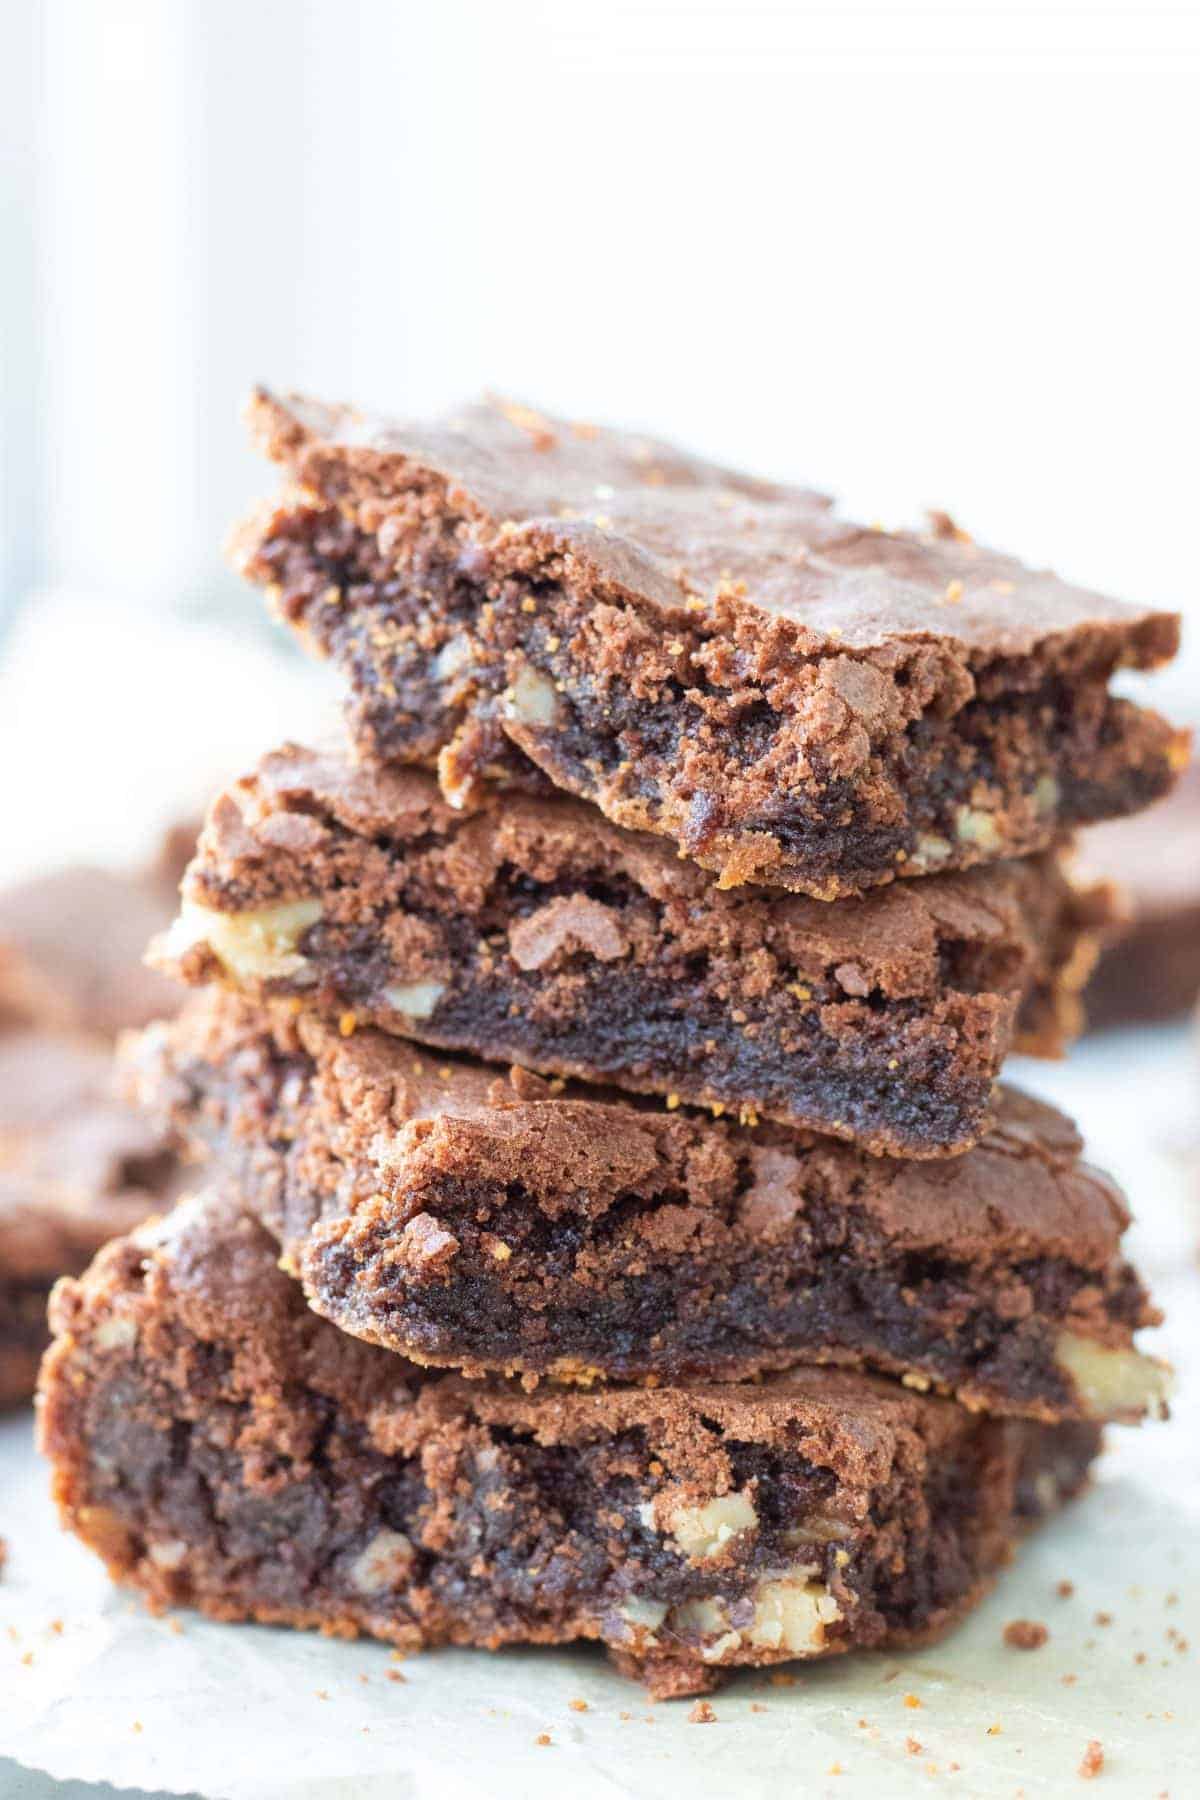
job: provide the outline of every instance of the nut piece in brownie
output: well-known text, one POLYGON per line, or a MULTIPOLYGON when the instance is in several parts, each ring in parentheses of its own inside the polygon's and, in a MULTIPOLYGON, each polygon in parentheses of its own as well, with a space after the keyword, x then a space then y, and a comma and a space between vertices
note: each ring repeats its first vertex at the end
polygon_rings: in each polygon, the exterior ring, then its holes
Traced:
POLYGON ((499 403, 467 407, 445 421, 414 426, 259 390, 250 407, 253 432, 287 477, 285 495, 242 529, 235 552, 243 573, 266 588, 276 611, 348 676, 350 729, 367 760, 439 763, 447 794, 461 800, 486 779, 540 776, 595 803, 617 824, 659 833, 730 886, 749 880, 833 899, 909 875, 1028 854, 1076 823, 1132 812, 1167 790, 1186 752, 1182 734, 1108 690, 1116 669, 1161 665, 1178 647, 1176 616, 1128 608, 976 546, 942 518, 925 537, 863 528, 839 519, 823 496, 737 475, 645 438, 556 421, 499 403))
POLYGON ((302 995, 307 1004, 440 1047, 822 1130, 881 1153, 939 1157, 968 1147, 984 1129, 993 1084, 1009 1047, 1057 1053, 1078 1025, 1077 991, 1090 969, 1106 912, 1105 892, 1074 890, 1056 853, 878 890, 860 900, 830 904, 749 885, 728 891, 653 835, 625 832, 576 799, 505 794, 464 815, 448 807, 428 773, 355 767, 342 755, 284 747, 216 801, 184 888, 184 913, 158 952, 159 965, 196 984, 220 977, 250 995, 302 995))
POLYGON ((82 1280, 61 1283, 52 1305, 57 1341, 44 1366, 41 1434, 64 1522, 154 1604, 387 1639, 405 1647, 599 1640, 659 1695, 704 1691, 727 1669, 932 1638, 965 1612, 1007 1559, 1018 1532, 1080 1488, 1099 1445, 1098 1427, 994 1419, 866 1377, 825 1369, 780 1372, 760 1385, 524 1393, 515 1385, 432 1374, 342 1333, 306 1309, 299 1288, 277 1268, 275 1243, 226 1196, 185 1201, 170 1217, 105 1250, 82 1280))
POLYGON ((146 943, 170 921, 176 902, 179 867, 169 874, 165 863, 143 876, 126 875, 88 866, 67 867, 0 892, 0 1028, 30 1026, 106 1039, 178 1009, 178 991, 160 974, 143 966, 146 943))
POLYGON ((1084 837, 1080 852, 1089 867, 1105 873, 1125 893, 1129 917, 1125 930, 1111 934, 1087 988, 1087 1022, 1098 1028, 1184 1016, 1200 994, 1200 764, 1191 765, 1168 800, 1144 815, 1099 827, 1084 837))
POLYGON ((107 1239, 125 1231, 174 1197, 176 1169, 174 1154, 152 1122, 139 1116, 113 1092, 109 1053, 87 1043, 74 1043, 39 1032, 14 1031, 0 1036, 0 1408, 18 1404, 32 1393, 39 1360, 47 1341, 46 1306, 50 1288, 61 1274, 79 1272, 107 1239))
POLYGON ((898 1374, 911 1386, 949 1391, 970 1407, 1040 1419, 1134 1417, 1161 1405, 1167 1372, 1132 1347, 1134 1329, 1158 1318, 1119 1247, 1128 1216, 1114 1185, 1079 1161, 1079 1139, 1063 1116, 1017 1093, 1002 1091, 993 1128, 972 1152, 940 1163, 875 1158, 837 1141, 764 1123, 749 1129, 682 1109, 666 1110, 460 1060, 438 1064, 397 1039, 366 1029, 350 1035, 277 1001, 268 1010, 220 992, 198 997, 172 1027, 152 1028, 134 1051, 133 1081, 141 1101, 209 1152, 276 1238, 316 1310, 347 1331, 425 1363, 562 1380, 740 1378, 794 1362, 832 1361, 898 1374))

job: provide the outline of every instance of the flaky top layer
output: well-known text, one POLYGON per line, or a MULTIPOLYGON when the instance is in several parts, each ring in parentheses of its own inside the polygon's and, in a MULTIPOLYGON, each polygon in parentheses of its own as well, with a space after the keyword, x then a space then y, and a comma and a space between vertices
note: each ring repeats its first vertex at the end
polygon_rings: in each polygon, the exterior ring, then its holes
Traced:
POLYGON ((1171 657, 1179 641, 1175 615, 1129 607, 977 546, 940 514, 927 535, 876 530, 840 519, 824 495, 734 473, 649 438, 555 419, 498 400, 464 407, 441 421, 410 423, 259 389, 250 404, 255 439, 301 488, 328 505, 377 503, 379 523, 393 510, 423 518, 439 512, 460 523, 463 540, 487 548, 492 564, 530 573, 547 560, 573 586, 648 605, 671 624, 707 611, 719 627, 756 622, 803 655, 874 650, 904 640, 934 642, 972 665, 1032 655, 1064 639, 1087 641, 1090 661, 1149 668, 1171 657))

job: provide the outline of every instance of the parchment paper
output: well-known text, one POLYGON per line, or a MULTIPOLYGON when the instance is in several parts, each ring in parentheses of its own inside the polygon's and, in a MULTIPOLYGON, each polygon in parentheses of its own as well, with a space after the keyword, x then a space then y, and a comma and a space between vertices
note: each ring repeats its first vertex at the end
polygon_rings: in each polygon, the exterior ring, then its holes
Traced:
POLYGON ((1086 1744, 1099 1739, 1105 1759, 1096 1795, 1189 1798, 1200 1791, 1200 1179, 1194 1151, 1200 1076, 1186 1032, 1124 1034, 1082 1046, 1065 1066, 1026 1065, 1014 1072, 1081 1118, 1093 1157, 1124 1181, 1139 1214, 1134 1253, 1171 1316, 1162 1337, 1179 1371, 1180 1393, 1170 1423, 1114 1432, 1095 1491, 1027 1545, 984 1608, 945 1643, 913 1656, 846 1658, 822 1667, 794 1665, 794 1686, 747 1674, 713 1698, 714 1724, 689 1723, 689 1702, 653 1706, 594 1652, 431 1653, 397 1665, 383 1647, 247 1627, 147 1617, 130 1597, 111 1590, 94 1559, 56 1530, 26 1417, 0 1427, 0 1527, 10 1550, 0 1587, 0 1753, 53 1774, 232 1800, 427 1800, 642 1796, 829 1795, 841 1800, 952 1792, 990 1799, 1074 1794, 1086 1744), (1016 1617, 1045 1622, 1050 1642, 1035 1652, 1005 1648, 1002 1627, 1016 1617))

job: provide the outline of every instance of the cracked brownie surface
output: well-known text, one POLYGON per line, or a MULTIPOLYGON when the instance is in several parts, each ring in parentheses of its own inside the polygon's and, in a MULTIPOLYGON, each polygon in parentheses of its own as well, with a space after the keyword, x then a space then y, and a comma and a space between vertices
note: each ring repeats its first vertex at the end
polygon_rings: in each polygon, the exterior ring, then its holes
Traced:
POLYGON ((132 1078, 142 1102, 213 1157, 275 1237, 315 1308, 345 1330, 430 1364, 568 1380, 740 1378, 801 1359, 861 1365, 954 1393, 968 1406, 1035 1417, 1135 1417, 1162 1404, 1166 1372, 1132 1347, 1133 1330, 1158 1318, 1119 1247, 1128 1216, 1114 1184, 1079 1161, 1080 1140, 1063 1116, 1013 1091, 1002 1091, 993 1128, 971 1153, 938 1163, 875 1158, 833 1140, 764 1123, 751 1128, 683 1109, 664 1109, 458 1059, 439 1062, 396 1039, 364 1028, 347 1037, 315 1016, 217 994, 199 996, 172 1027, 153 1028, 135 1050, 132 1078))
POLYGON ((374 1634, 408 1649, 445 1643, 485 1646, 594 1638, 660 1696, 705 1691, 730 1668, 936 1637, 979 1597, 1022 1529, 1079 1489, 1100 1443, 1097 1427, 989 1419, 866 1377, 819 1369, 778 1373, 755 1387, 697 1385, 528 1395, 513 1385, 432 1374, 341 1333, 306 1309, 299 1288, 276 1267, 276 1245, 227 1194, 184 1202, 169 1218, 105 1249, 84 1279, 60 1284, 52 1307, 57 1340, 43 1370, 41 1432, 63 1521, 155 1605, 192 1605, 214 1616, 374 1634))
POLYGON ((547 781, 596 803, 617 824, 661 834, 729 885, 751 880, 835 899, 904 876, 1027 854, 1076 824, 1132 812, 1166 790, 1185 757, 1185 740, 1155 716, 1108 692, 1118 667, 1154 668, 1175 653, 1179 620, 1165 613, 1133 610, 977 547, 942 516, 925 537, 863 528, 841 520, 823 496, 734 474, 649 439, 557 421, 500 403, 467 407, 442 422, 414 426, 259 390, 250 409, 256 439, 287 474, 286 494, 242 529, 235 552, 242 571, 269 591, 275 610, 349 677, 349 723, 362 754, 375 762, 433 762, 450 797, 462 801, 488 780, 547 781))
POLYGON ((159 965, 195 984, 219 978, 254 996, 293 995, 329 1014, 492 1059, 819 1129, 883 1153, 938 1157, 968 1147, 985 1128, 992 1086, 1010 1046, 1056 1055, 1079 1027, 1078 989, 1089 971, 1110 910, 1104 890, 1074 888, 1058 853, 895 886, 833 905, 750 885, 730 891, 653 835, 627 833, 575 799, 502 794, 464 814, 447 806, 430 775, 410 768, 383 772, 352 764, 342 753, 285 746, 216 800, 184 886, 184 914, 158 950, 159 965))

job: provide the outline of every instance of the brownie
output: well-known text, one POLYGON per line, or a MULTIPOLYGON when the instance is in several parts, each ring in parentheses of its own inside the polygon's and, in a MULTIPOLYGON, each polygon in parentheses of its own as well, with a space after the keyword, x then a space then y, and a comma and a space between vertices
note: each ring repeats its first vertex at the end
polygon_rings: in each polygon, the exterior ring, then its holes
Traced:
POLYGON ((1123 931, 1112 934, 1087 987, 1087 1022, 1097 1028, 1184 1016, 1200 995, 1200 765, 1191 765, 1170 798, 1144 815, 1102 826, 1087 834, 1082 847, 1088 866, 1105 873, 1125 891, 1129 918, 1123 931))
POLYGON ((151 873, 128 875, 88 866, 67 867, 0 892, 0 1029, 28 1025, 112 1040, 122 1029, 140 1026, 178 1008, 178 990, 160 974, 144 966, 143 957, 150 938, 168 923, 177 903, 177 884, 156 866, 151 873))
POLYGON ((46 1304, 52 1283, 63 1273, 80 1271, 106 1239, 125 1231, 175 1194, 176 1156, 157 1127, 136 1113, 113 1091, 110 1056, 90 1043, 66 1041, 41 1032, 14 1031, 0 1036, 0 1408, 27 1400, 33 1389, 38 1362, 47 1341, 46 1304))
POLYGON ((193 1605, 212 1615, 378 1636, 404 1647, 600 1641, 659 1695, 703 1692, 730 1668, 931 1639, 966 1611, 1008 1558, 1017 1533, 1079 1489, 1100 1443, 1097 1426, 997 1420, 869 1378, 821 1368, 780 1372, 758 1386, 692 1386, 525 1393, 517 1385, 432 1373, 340 1332, 306 1308, 298 1286, 276 1267, 276 1245, 228 1194, 186 1201, 165 1220, 105 1249, 83 1280, 61 1283, 52 1306, 57 1341, 43 1370, 41 1435, 63 1521, 155 1605, 193 1605))
POLYGON ((1131 1347, 1134 1329, 1159 1317, 1119 1249, 1128 1214, 1113 1183, 1079 1162, 1079 1137, 1064 1117, 1018 1093, 1001 1091, 994 1125, 976 1150, 944 1163, 881 1159, 819 1135, 648 1105, 457 1059, 436 1066, 397 1039, 366 1029, 349 1036, 280 1002, 266 1010, 219 992, 199 997, 172 1027, 154 1028, 137 1051, 132 1076, 142 1103, 205 1151, 273 1234, 316 1310, 347 1331, 424 1363, 568 1381, 738 1379, 799 1360, 835 1362, 898 1374, 910 1386, 951 1391, 970 1407, 1039 1418, 1135 1417, 1163 1403, 1166 1371, 1131 1347))
POLYGON ((447 795, 461 801, 487 780, 544 781, 594 802, 618 825, 659 833, 730 886, 749 880, 835 899, 905 876, 1016 856, 1047 846, 1066 826, 1132 812, 1168 789, 1186 743, 1159 718, 1108 692, 1114 670, 1161 665, 1178 647, 1176 616, 1130 609, 976 546, 941 515, 923 537, 846 523, 823 496, 735 474, 646 438, 553 420, 501 402, 467 407, 442 422, 412 425, 258 390, 250 408, 255 437, 286 474, 285 493, 242 528, 234 552, 244 574, 267 589, 276 612, 347 675, 352 735, 368 761, 438 764, 447 795))
POLYGON ((430 776, 418 770, 372 771, 340 755, 285 746, 216 801, 184 888, 184 913, 157 953, 159 965, 197 984, 218 977, 253 995, 301 995, 305 1003, 444 1048, 819 1129, 881 1153, 939 1157, 968 1147, 984 1130, 992 1086, 1009 1046, 1057 1054, 1079 1023, 1077 991, 1089 971, 1107 913, 1104 890, 1076 891, 1056 853, 900 885, 836 904, 748 885, 730 892, 655 836, 625 832, 573 798, 503 795, 464 814, 448 807, 430 776))

